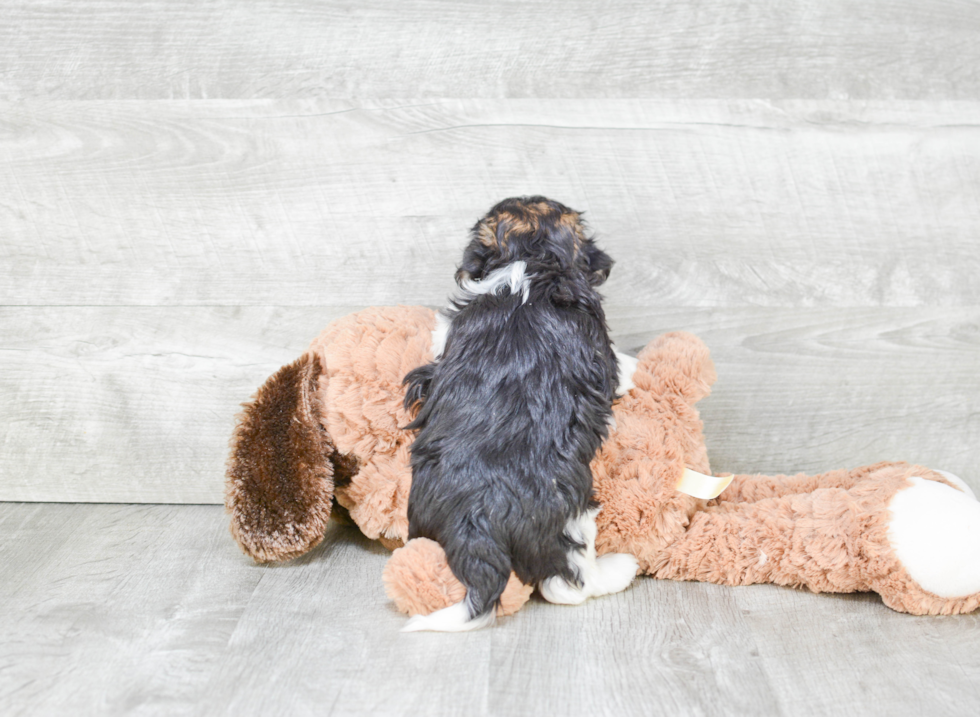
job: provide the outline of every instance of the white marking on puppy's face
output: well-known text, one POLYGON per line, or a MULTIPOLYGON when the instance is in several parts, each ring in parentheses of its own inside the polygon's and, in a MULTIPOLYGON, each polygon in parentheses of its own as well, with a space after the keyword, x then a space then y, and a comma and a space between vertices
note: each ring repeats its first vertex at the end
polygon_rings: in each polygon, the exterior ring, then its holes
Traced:
POLYGON ((528 300, 531 276, 526 274, 526 263, 522 261, 516 261, 491 272, 481 280, 465 279, 460 283, 461 294, 458 298, 464 302, 469 302, 478 295, 495 293, 500 289, 507 286, 513 295, 522 294, 524 303, 528 300))

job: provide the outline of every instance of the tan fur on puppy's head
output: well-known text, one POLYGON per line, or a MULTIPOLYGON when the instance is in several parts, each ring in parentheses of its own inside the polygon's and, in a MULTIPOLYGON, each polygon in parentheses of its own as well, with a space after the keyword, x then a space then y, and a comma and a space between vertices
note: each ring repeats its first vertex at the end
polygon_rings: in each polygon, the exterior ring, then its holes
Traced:
POLYGON ((494 270, 515 261, 536 261, 566 271, 573 268, 586 273, 592 286, 598 286, 606 280, 613 263, 610 257, 596 247, 592 238, 587 236, 585 224, 580 213, 556 201, 539 196, 507 198, 493 207, 471 230, 471 240, 464 253, 463 260, 456 273, 457 283, 469 280, 480 280, 494 270))

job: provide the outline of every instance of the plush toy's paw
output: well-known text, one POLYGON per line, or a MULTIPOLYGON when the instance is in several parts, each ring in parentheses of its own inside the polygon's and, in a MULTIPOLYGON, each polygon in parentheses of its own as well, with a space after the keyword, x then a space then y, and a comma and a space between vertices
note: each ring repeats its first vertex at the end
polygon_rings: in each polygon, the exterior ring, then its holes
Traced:
POLYGON ((944 472, 940 472, 949 482, 966 487, 963 492, 941 483, 917 477, 911 477, 912 486, 904 489, 895 494, 888 506, 891 514, 888 532, 889 540, 896 555, 911 578, 926 591, 942 598, 961 598, 980 592, 980 502, 976 501, 971 490, 957 477, 944 472))
POLYGON ((967 483, 957 476, 949 472, 941 470, 935 470, 935 472, 939 474, 964 493, 976 501, 977 497, 974 492, 967 483))
POLYGON ((619 592, 628 587, 637 573, 639 567, 637 559, 630 554, 621 553, 605 555, 594 560, 591 565, 586 566, 580 565, 581 570, 582 586, 576 586, 557 576, 549 578, 540 584, 539 590, 545 599, 556 604, 577 605, 592 597, 619 592))

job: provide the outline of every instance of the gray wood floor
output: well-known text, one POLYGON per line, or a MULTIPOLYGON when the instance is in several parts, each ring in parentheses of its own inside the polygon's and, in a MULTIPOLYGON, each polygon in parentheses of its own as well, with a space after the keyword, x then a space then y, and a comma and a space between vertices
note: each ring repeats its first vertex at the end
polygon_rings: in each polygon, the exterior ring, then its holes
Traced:
POLYGON ((49 505, 0 503, 0 565, 0 713, 7 715, 91 714, 232 715, 381 714, 410 715, 839 715, 975 715, 980 704, 980 615, 920 619, 890 611, 873 595, 816 595, 768 585, 740 588, 640 579, 626 592, 570 608, 535 601, 490 629, 463 635, 399 634, 403 619, 385 598, 379 575, 388 553, 347 528, 332 526, 322 547, 289 566, 253 566, 229 540, 220 506, 49 505))

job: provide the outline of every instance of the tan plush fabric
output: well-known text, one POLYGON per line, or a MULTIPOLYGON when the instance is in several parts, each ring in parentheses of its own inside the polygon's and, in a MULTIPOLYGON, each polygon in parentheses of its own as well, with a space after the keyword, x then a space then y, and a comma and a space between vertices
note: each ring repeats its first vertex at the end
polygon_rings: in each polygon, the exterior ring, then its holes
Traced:
POLYGON ((426 308, 399 306, 367 309, 334 322, 311 345, 310 350, 319 356, 325 367, 325 379, 319 383, 319 395, 326 410, 321 420, 340 453, 356 456, 360 469, 347 486, 337 486, 336 498, 368 538, 383 538, 389 546, 403 543, 408 536, 407 503, 411 480, 408 451, 415 434, 402 429, 411 419, 402 406, 402 379, 410 370, 431 360, 431 333, 435 325, 435 313, 426 308))
POLYGON ((891 608, 916 614, 947 614, 973 611, 980 603, 980 594, 951 600, 932 595, 915 584, 896 557, 888 538, 888 504, 897 492, 910 486, 909 477, 916 476, 953 486, 939 474, 927 468, 903 463, 881 463, 851 471, 839 470, 812 476, 737 476, 727 491, 696 516, 684 536, 666 550, 652 574, 661 578, 705 581, 731 585, 770 583, 807 588, 814 592, 876 591, 891 608))
POLYGON ((692 515, 705 503, 673 490, 686 465, 704 474, 710 471, 702 433, 702 425, 694 403, 708 393, 715 378, 714 368, 705 345, 691 334, 675 333, 659 337, 638 354, 639 364, 633 376, 635 387, 614 405, 615 426, 592 463, 596 499, 603 505, 597 519, 598 534, 596 544, 598 554, 627 552, 637 557, 644 572, 648 572, 662 551, 685 533, 692 515))

